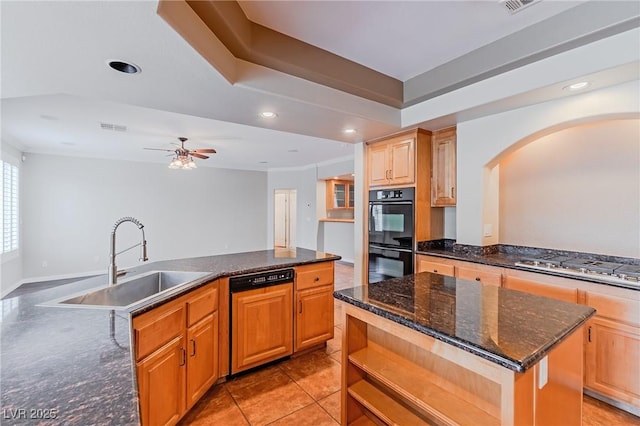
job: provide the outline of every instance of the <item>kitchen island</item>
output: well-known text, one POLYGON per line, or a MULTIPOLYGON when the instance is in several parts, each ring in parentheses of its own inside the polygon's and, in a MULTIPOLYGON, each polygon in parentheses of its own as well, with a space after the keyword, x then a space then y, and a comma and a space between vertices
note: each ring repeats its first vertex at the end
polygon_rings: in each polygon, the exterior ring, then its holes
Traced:
POLYGON ((335 292, 334 297, 345 302, 342 358, 342 424, 374 424, 370 418, 389 424, 492 424, 496 425, 547 424, 580 425, 582 405, 583 325, 595 312, 593 308, 559 301, 471 281, 426 272, 335 292))
MULTIPOLYGON (((132 326, 132 319, 200 289, 215 280, 220 280, 220 294, 228 294, 228 277, 285 268, 310 267, 315 264, 337 260, 340 256, 299 248, 297 249, 269 250, 156 262, 129 269, 126 276, 132 276, 156 270, 206 272, 204 276, 185 285, 178 291, 151 300, 144 307, 137 306, 134 311, 115 311, 115 327, 111 329, 110 310, 70 307, 49 307, 40 305, 51 300, 106 285, 108 279, 103 275, 52 288, 1 300, 2 313, 0 357, 0 375, 2 396, 0 414, 1 424, 136 425, 141 423, 132 326)), ((221 298, 220 307, 221 312, 228 301, 221 298)), ((223 339, 228 330, 221 327, 220 332, 223 339)))

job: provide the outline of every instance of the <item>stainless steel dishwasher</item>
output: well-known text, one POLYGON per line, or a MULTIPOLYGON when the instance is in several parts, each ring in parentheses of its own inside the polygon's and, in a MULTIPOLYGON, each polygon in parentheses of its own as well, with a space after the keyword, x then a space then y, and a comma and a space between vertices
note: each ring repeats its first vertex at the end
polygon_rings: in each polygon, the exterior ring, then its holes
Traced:
POLYGON ((293 269, 283 269, 274 271, 238 276, 234 276, 229 279, 230 299, 230 346, 230 376, 238 373, 293 354, 293 282, 295 273, 293 269))

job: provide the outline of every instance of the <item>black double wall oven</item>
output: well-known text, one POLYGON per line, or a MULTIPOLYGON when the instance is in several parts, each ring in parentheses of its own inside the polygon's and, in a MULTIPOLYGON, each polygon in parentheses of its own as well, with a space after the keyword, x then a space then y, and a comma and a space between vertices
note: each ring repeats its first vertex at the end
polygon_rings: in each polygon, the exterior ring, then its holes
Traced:
POLYGON ((373 190, 369 192, 369 198, 368 221, 369 225, 368 236, 368 283, 374 283, 387 279, 412 274, 414 270, 414 210, 415 188, 399 188, 384 190, 373 190))

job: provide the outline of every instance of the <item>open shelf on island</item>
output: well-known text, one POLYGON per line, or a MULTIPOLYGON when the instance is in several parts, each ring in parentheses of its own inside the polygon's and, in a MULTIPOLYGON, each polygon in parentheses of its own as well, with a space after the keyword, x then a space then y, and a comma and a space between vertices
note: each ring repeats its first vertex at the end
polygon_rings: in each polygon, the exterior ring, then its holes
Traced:
MULTIPOLYGON (((391 353, 384 353, 371 347, 367 347, 349 355, 349 361, 362 370, 382 386, 417 408, 430 421, 442 424, 467 424, 475 422, 487 426, 500 424, 499 419, 489 414, 466 401, 459 396, 437 385, 442 379, 435 374, 403 358, 391 353)), ((388 400, 392 398, 381 392, 388 400)), ((401 420, 398 424, 409 424, 401 420)))

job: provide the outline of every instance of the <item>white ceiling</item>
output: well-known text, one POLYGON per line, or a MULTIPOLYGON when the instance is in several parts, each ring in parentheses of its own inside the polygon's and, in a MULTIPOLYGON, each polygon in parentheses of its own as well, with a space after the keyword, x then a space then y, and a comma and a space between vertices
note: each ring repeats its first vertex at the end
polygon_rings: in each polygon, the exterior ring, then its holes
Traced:
MULTIPOLYGON (((26 152, 147 161, 168 162, 162 151, 144 151, 143 147, 168 148, 181 136, 188 137, 187 147, 217 149, 211 159, 197 161, 199 166, 226 167, 259 170, 302 166, 344 158, 352 154, 351 143, 387 134, 399 130, 400 110, 254 66, 242 64, 243 78, 232 85, 156 14, 156 1, 23 2, 0 1, 2 41, 2 143, 9 143, 26 152), (111 70, 105 63, 113 58, 134 63, 143 68, 139 75, 126 75, 111 70), (126 126, 126 132, 101 130, 100 122, 126 126), (275 120, 261 119, 257 113, 266 109, 278 111, 275 120), (346 126, 359 130, 354 136, 341 133, 346 126)), ((242 2, 241 6, 249 19, 403 80, 420 74, 483 45, 582 3, 544 0, 511 16, 493 1, 445 1, 401 2, 352 1, 242 2)), ((532 96, 534 102, 545 100, 532 96)))
POLYGON ((432 0, 423 1, 239 1, 240 5, 248 18, 252 21, 359 63, 401 81, 407 80, 508 35, 578 5, 584 1, 543 1, 511 15, 496 1, 460 1, 432 0))

